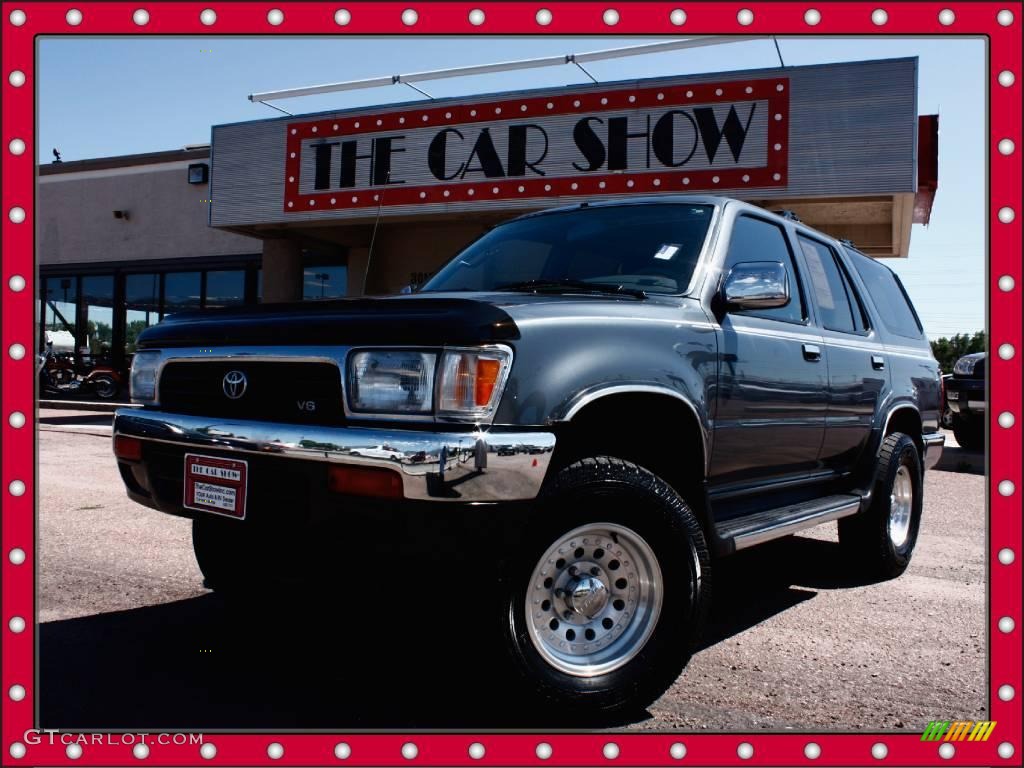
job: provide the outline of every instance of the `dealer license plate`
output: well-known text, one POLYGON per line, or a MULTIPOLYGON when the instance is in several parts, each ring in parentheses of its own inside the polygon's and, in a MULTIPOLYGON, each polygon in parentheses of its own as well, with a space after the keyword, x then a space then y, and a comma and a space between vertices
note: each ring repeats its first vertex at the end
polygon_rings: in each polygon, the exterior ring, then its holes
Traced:
POLYGON ((187 453, 184 458, 184 493, 183 506, 189 509, 223 515, 244 520, 246 510, 247 462, 239 460, 218 458, 187 453))

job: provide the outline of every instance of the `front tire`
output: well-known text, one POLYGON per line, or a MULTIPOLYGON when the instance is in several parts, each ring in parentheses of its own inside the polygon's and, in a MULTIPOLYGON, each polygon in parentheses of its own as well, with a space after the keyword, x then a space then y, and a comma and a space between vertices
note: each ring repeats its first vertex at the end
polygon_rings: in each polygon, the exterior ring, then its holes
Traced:
POLYGON ((975 452, 983 451, 985 440, 985 425, 984 418, 966 418, 957 414, 953 419, 953 430, 955 439, 962 449, 975 452))
POLYGON ((192 539, 195 558, 204 578, 204 586, 214 591, 223 592, 237 591, 245 585, 248 576, 254 572, 254 557, 246 535, 241 521, 232 521, 210 515, 203 515, 192 519, 192 539))
POLYGON ((891 579, 901 575, 909 565, 918 535, 923 504, 923 478, 921 460, 917 445, 911 437, 902 433, 893 433, 886 437, 879 452, 875 484, 870 508, 866 512, 840 519, 839 524, 839 540, 853 568, 859 573, 870 578, 891 579))
POLYGON ((561 470, 540 499, 542 508, 526 538, 520 556, 511 563, 503 607, 504 632, 514 665, 530 689, 538 691, 544 703, 576 714, 608 714, 647 707, 677 679, 689 659, 703 628, 710 598, 710 556, 700 524, 686 503, 668 484, 643 468, 617 458, 599 457, 581 460, 561 470))
POLYGON ((237 520, 214 514, 199 514, 193 520, 192 531, 193 547, 197 563, 204 578, 204 586, 215 591, 240 597, 263 593, 269 590, 286 589, 309 583, 315 558, 306 543, 302 527, 269 527, 254 525, 248 520, 237 520))

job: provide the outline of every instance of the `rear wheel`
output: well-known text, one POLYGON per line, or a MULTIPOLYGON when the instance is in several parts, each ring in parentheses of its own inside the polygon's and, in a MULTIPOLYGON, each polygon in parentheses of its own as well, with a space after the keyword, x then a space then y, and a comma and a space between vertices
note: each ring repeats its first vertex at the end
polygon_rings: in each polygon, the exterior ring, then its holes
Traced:
POLYGON ((702 530, 691 510, 672 488, 648 471, 617 458, 599 457, 581 460, 561 470, 541 501, 543 507, 518 556, 512 560, 503 607, 504 631, 516 669, 547 704, 576 713, 606 713, 648 706, 676 680, 690 657, 704 623, 710 592, 710 560, 702 530))
POLYGON ((866 512, 839 520, 839 533, 840 543, 854 568, 866 576, 881 578, 893 578, 900 575, 909 565, 918 534, 923 503, 921 458, 916 444, 910 436, 902 433, 894 433, 886 437, 879 453, 875 484, 870 508, 866 512))
POLYGON ((105 374, 101 374, 92 379, 94 390, 98 397, 105 399, 112 399, 118 394, 119 386, 113 377, 105 374))

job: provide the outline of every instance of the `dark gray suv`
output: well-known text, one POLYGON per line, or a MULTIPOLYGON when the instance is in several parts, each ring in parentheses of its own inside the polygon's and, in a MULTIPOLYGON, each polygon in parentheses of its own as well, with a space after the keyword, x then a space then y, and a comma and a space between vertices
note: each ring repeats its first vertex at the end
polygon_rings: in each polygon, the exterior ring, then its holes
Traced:
MULTIPOLYGON (((600 712, 648 704, 680 675, 702 630, 716 558, 838 519, 841 549, 864 577, 895 578, 910 562, 921 518, 923 474, 942 454, 940 372, 917 316, 898 278, 884 265, 788 216, 717 197, 671 196, 578 205, 524 216, 496 227, 461 252, 414 295, 283 305, 177 315, 141 334, 132 369, 132 399, 144 407, 116 414, 114 449, 130 497, 155 509, 192 518, 196 555, 209 587, 244 593, 298 578, 354 549, 356 518, 386 520, 388 545, 419 547, 424 531, 409 520, 505 526, 479 553, 489 564, 469 571, 488 597, 462 605, 450 587, 445 611, 465 611, 468 628, 500 634, 514 666, 547 701, 600 712)), ((365 576, 347 590, 373 589, 383 563, 365 576)))

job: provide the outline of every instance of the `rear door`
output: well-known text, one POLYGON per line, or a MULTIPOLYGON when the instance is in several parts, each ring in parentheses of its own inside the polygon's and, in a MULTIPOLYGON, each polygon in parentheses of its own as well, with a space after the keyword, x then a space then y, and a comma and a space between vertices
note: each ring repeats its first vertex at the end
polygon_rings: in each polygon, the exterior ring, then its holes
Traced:
POLYGON ((881 398, 888 389, 889 363, 879 339, 870 326, 868 313, 837 250, 825 241, 801 232, 796 237, 827 353, 829 399, 825 422, 825 432, 819 459, 828 468, 843 472, 851 468, 869 441, 874 417, 881 398))
POLYGON ((713 445, 710 469, 710 491, 722 493, 802 475, 816 468, 824 430, 828 386, 826 353, 820 333, 813 327, 800 275, 784 225, 743 211, 734 220, 722 269, 723 280, 735 264, 746 261, 777 261, 787 268, 791 299, 788 305, 777 309, 734 311, 719 316, 719 372, 715 411, 713 445))

